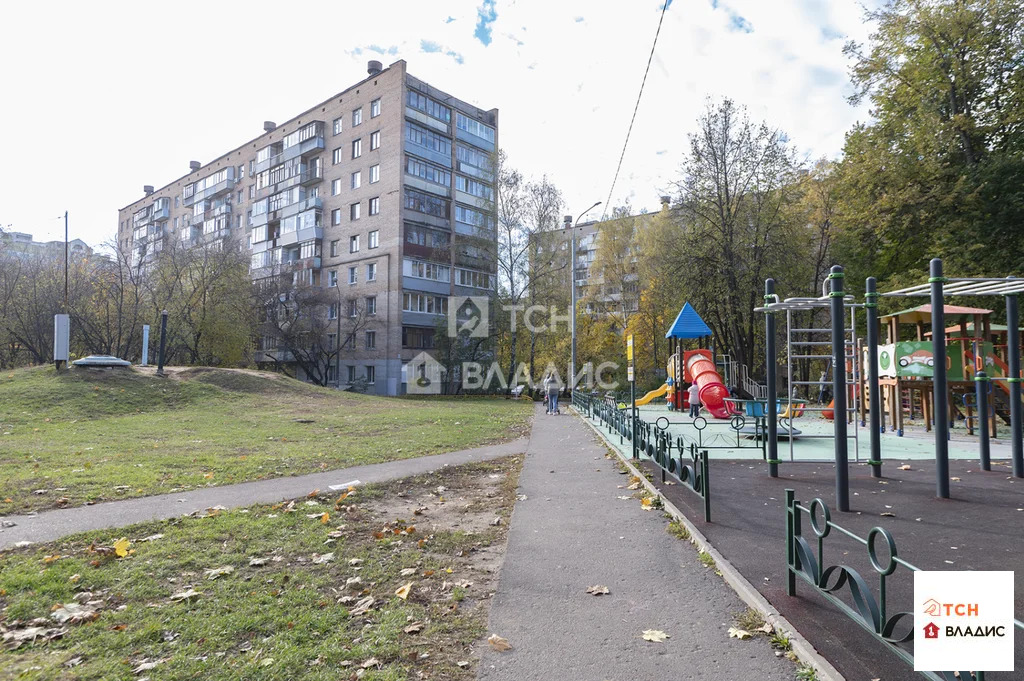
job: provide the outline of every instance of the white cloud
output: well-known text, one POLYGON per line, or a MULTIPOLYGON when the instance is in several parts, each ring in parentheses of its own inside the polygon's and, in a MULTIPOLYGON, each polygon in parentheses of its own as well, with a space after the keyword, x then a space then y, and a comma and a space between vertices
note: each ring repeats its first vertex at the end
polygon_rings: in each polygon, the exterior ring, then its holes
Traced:
MULTIPOLYGON (((483 0, 450 0, 442 5, 408 0, 381 5, 322 2, 300 4, 190 2, 159 6, 143 3, 106 4, 102 12, 92 3, 18 3, 8 10, 6 25, 13 28, 0 46, 5 71, 0 86, 0 123, 6 139, 0 176, 0 224, 44 238, 62 237, 63 224, 53 218, 69 209, 72 234, 95 244, 114 237, 118 208, 140 197, 143 184, 163 185, 186 173, 188 160, 207 161, 260 133, 262 120, 284 120, 363 77, 367 59, 406 60, 412 74, 483 108, 500 108, 500 140, 515 165, 533 176, 548 175, 565 193, 571 213, 607 197, 657 23, 662 0, 636 0, 626 12, 620 3, 563 4, 536 0, 496 3, 487 46, 477 37, 483 0)), ((630 200, 635 208, 657 208, 657 196, 669 187, 687 147, 686 137, 708 97, 730 96, 749 107, 751 114, 785 130, 804 154, 836 156, 851 124, 867 114, 846 104, 849 87, 841 48, 845 38, 866 39, 857 0, 675 0, 669 7, 612 204, 630 200), (737 30, 736 17, 742 17, 752 31, 737 30)))

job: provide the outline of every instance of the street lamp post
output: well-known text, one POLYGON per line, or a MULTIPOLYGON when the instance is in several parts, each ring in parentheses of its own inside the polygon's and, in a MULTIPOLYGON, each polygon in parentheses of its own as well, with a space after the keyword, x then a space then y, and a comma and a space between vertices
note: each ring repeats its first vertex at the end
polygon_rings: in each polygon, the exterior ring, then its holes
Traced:
POLYGON ((570 394, 575 390, 577 345, 576 338, 576 309, 577 305, 576 280, 575 272, 576 268, 576 228, 581 218, 603 202, 597 201, 578 216, 573 223, 571 214, 564 216, 565 228, 571 230, 570 288, 571 292, 571 352, 569 384, 570 394))

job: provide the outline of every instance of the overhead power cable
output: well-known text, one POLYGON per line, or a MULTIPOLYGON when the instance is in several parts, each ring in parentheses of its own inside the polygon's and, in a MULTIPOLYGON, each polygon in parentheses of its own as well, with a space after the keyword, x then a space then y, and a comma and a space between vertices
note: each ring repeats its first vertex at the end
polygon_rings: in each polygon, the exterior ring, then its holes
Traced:
POLYGON ((612 184, 608 194, 608 198, 604 203, 604 211, 602 215, 602 220, 606 216, 608 211, 611 207, 611 199, 622 165, 643 92, 650 67, 655 51, 660 31, 666 11, 671 0, 665 0, 660 15, 658 24, 641 84, 634 109, 614 176, 612 184))

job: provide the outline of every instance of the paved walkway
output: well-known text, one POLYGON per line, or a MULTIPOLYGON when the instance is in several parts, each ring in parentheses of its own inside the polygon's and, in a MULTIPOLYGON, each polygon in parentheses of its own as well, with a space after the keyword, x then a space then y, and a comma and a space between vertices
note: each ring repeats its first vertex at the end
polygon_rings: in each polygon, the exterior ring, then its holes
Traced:
POLYGON ((638 501, 617 499, 632 493, 617 487, 627 480, 604 455, 607 450, 585 423, 570 415, 547 417, 538 408, 519 486, 526 499, 517 502, 510 524, 507 552, 490 612, 490 631, 508 639, 514 649, 501 653, 485 648, 478 676, 483 681, 518 681, 564 679, 627 681, 734 679, 792 680, 795 667, 775 655, 763 638, 741 641, 727 637, 734 615, 747 608, 712 569, 702 567, 691 544, 667 536, 666 520, 660 511, 643 512, 638 501), (661 644, 642 640, 642 632, 649 629, 664 631, 672 637, 661 644), (587 595, 586 587, 599 584, 611 589, 607 596, 587 595))
POLYGON ((315 489, 325 490, 355 480, 365 483, 381 482, 423 474, 443 466, 464 464, 523 453, 529 440, 522 438, 508 443, 384 463, 352 467, 319 473, 199 489, 184 492, 102 503, 98 505, 48 511, 32 515, 1 517, 0 521, 15 522, 14 527, 3 527, 0 522, 0 550, 23 541, 41 542, 52 541, 73 533, 124 526, 140 522, 164 519, 184 515, 218 505, 228 508, 246 506, 258 503, 274 503, 303 496, 315 489))

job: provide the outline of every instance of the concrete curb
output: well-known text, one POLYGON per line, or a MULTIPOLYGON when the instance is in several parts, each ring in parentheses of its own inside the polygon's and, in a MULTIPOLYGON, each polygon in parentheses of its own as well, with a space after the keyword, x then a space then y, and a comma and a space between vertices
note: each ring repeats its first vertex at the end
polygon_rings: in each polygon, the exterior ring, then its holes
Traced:
POLYGON ((789 635, 792 650, 802 662, 814 668, 819 681, 846 681, 844 676, 829 663, 797 629, 762 596, 758 590, 727 560, 711 544, 689 519, 657 489, 633 463, 631 459, 624 456, 601 430, 573 406, 572 411, 604 441, 620 460, 641 482, 647 490, 661 500, 666 511, 687 528, 693 544, 699 549, 709 554, 714 560, 717 568, 726 582, 748 606, 756 610, 774 627, 789 635))

